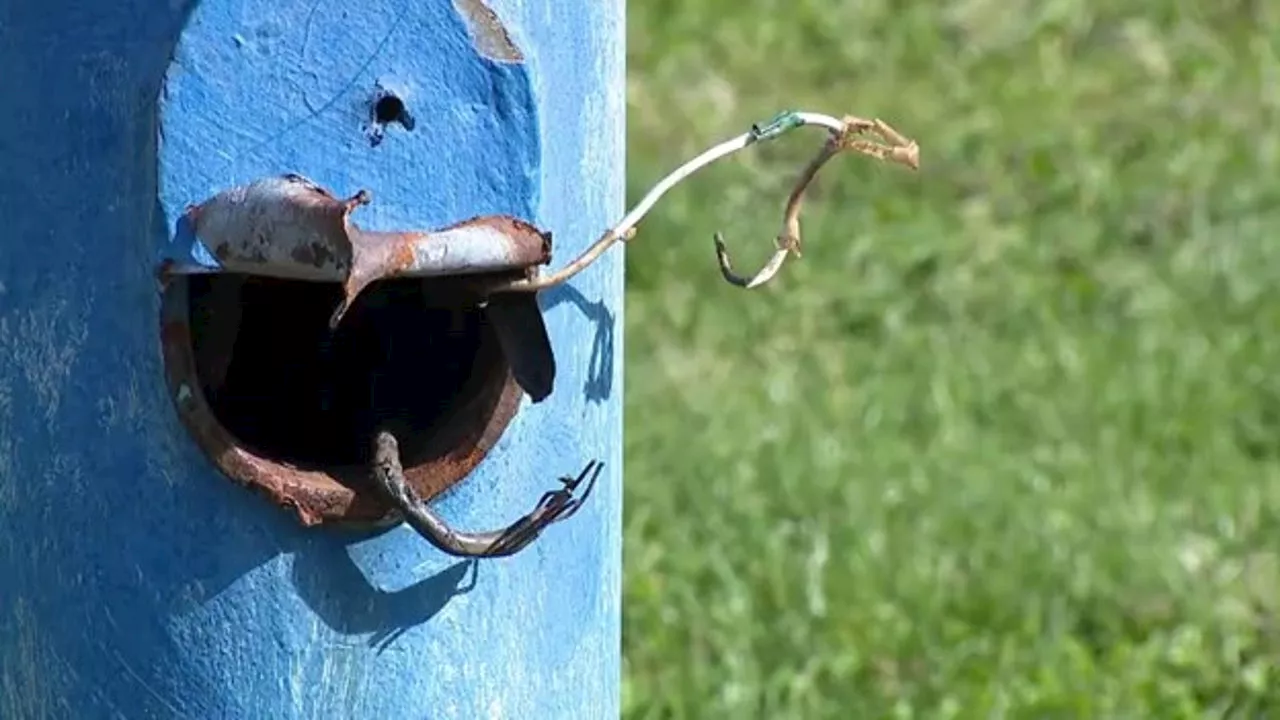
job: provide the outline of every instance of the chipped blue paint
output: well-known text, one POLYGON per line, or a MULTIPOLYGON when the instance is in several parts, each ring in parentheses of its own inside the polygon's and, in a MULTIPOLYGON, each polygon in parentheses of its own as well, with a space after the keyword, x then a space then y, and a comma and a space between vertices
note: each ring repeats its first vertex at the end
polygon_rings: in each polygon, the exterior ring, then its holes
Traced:
POLYGON ((175 271, 188 274, 215 273, 223 270, 223 265, 214 256, 204 242, 195 231, 195 224, 190 216, 183 214, 175 221, 173 234, 162 246, 158 264, 171 263, 175 271))
POLYGON ((605 459, 608 468, 586 508, 514 558, 482 563, 475 575, 402 528, 371 538, 300 528, 291 516, 218 476, 182 431, 165 393, 158 349, 154 260, 186 204, 261 176, 297 171, 342 194, 367 186, 375 197, 360 218, 367 229, 431 228, 481 214, 514 214, 556 233, 555 266, 574 256, 623 210, 623 4, 617 0, 505 0, 491 3, 525 62, 501 62, 478 53, 451 0, 390 1, 205 0, 195 5, 135 0, 0 0, 0 66, 5 68, 0 116, 0 215, 7 225, 0 246, 0 718, 242 718, 419 717, 604 718, 618 715, 622 264, 618 251, 541 299, 560 368, 555 394, 541 404, 524 407, 481 468, 438 505, 467 528, 493 526, 524 511, 554 475, 575 472, 589 456, 605 459), (391 124, 376 147, 369 142, 367 106, 378 86, 398 91, 416 120, 413 131, 391 124))

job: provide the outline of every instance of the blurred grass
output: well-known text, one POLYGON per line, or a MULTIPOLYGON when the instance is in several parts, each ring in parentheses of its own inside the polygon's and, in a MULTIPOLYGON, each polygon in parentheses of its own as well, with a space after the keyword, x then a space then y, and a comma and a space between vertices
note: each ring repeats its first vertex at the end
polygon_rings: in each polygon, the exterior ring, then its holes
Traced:
POLYGON ((788 108, 882 117, 922 144, 920 173, 847 155, 827 167, 805 212, 805 254, 766 289, 749 294, 723 283, 715 267, 710 236, 722 228, 741 268, 753 268, 767 256, 789 183, 823 136, 809 128, 710 169, 663 200, 628 250, 624 710, 627 718, 1280 717, 1280 297, 1280 190, 1275 179, 1280 153, 1280 5, 1240 0, 1185 4, 1162 0, 964 0, 958 1, 650 0, 629 3, 629 199, 690 154, 788 108))

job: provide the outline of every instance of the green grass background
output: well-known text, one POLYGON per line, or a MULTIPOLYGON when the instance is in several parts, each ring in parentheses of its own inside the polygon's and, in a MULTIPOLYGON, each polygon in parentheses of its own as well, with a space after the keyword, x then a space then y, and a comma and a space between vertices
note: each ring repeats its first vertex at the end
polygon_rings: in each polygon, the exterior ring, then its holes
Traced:
POLYGON ((629 4, 629 200, 695 152, 788 108, 881 117, 921 143, 923 166, 918 173, 852 156, 839 157, 820 177, 805 216, 805 254, 765 290, 748 293, 723 283, 714 264, 711 234, 723 229, 739 267, 754 268, 768 256, 788 186, 823 134, 809 128, 715 166, 666 197, 627 249, 624 711, 627 718, 1105 718, 1280 717, 1280 192, 1275 181, 1280 149, 1280 3, 1083 0, 633 0, 629 4))

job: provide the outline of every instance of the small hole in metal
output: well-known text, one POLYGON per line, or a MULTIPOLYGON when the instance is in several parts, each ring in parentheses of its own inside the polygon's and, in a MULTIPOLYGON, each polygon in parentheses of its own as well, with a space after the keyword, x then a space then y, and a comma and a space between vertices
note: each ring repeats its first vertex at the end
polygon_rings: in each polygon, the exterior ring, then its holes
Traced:
POLYGON ((384 124, 392 122, 398 122, 404 110, 404 102, 394 95, 386 95, 375 102, 375 117, 378 122, 384 124))
POLYGON ((402 99, 394 94, 389 93, 381 96, 375 101, 373 109, 375 122, 382 126, 392 123, 398 123, 407 130, 412 130, 414 122, 402 99))
POLYGON ((407 131, 413 131, 415 124, 415 120, 408 110, 404 101, 397 95, 384 89, 379 89, 370 109, 370 122, 366 124, 364 130, 371 146, 378 147, 385 139, 387 125, 398 124, 407 131))

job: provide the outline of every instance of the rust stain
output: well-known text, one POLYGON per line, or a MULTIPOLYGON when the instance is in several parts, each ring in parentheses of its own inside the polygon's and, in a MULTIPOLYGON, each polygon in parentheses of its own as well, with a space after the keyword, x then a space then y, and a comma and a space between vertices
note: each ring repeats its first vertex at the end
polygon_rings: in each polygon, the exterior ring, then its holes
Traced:
POLYGON ((491 60, 505 62, 520 63, 524 61, 524 56, 512 40, 504 24, 494 11, 482 0, 454 0, 454 7, 466 24, 474 46, 478 53, 491 60))
POLYGON ((320 267, 336 263, 337 258, 331 249, 322 243, 315 242, 299 245, 291 251, 290 257, 300 263, 320 267))

